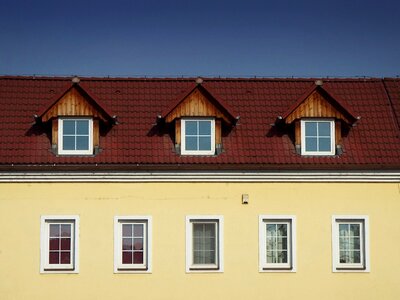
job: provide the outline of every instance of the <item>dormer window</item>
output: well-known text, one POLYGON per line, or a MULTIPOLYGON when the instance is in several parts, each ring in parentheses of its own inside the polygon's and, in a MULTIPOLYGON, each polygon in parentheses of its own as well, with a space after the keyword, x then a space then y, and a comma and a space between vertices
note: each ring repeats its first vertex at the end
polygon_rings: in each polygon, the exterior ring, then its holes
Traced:
POLYGON ((335 155, 335 124, 334 120, 314 119, 301 119, 301 155, 335 155))
POLYGON ((157 116, 157 120, 164 120, 159 124, 166 124, 174 129, 174 144, 176 153, 183 156, 190 155, 219 155, 223 150, 223 145, 222 140, 223 132, 228 135, 240 117, 233 113, 223 101, 213 96, 203 85, 203 79, 197 78, 196 84, 182 94, 161 114, 157 116))
POLYGON ((181 119, 181 130, 182 142, 181 155, 211 155, 215 154, 215 119, 193 119, 181 119))
POLYGON ((34 118, 42 124, 51 123, 51 151, 56 155, 96 155, 101 151, 100 144, 100 125, 107 130, 116 123, 116 116, 105 110, 104 105, 101 105, 99 99, 95 99, 92 93, 89 94, 87 89, 84 89, 80 84, 79 78, 75 77, 72 80, 72 85, 51 100, 49 105, 40 113, 34 118))
POLYGON ((288 133, 294 138, 294 144, 296 153, 303 156, 326 156, 341 155, 343 152, 343 146, 342 141, 343 133, 350 129, 360 117, 356 117, 342 99, 332 93, 326 86, 322 87, 323 83, 321 80, 317 80, 313 86, 312 86, 300 97, 294 103, 282 116, 278 116, 275 124, 294 131, 288 133))
POLYGON ((58 154, 67 155, 89 155, 93 154, 93 122, 92 118, 58 118, 59 125, 58 126, 59 130, 58 135, 58 154))

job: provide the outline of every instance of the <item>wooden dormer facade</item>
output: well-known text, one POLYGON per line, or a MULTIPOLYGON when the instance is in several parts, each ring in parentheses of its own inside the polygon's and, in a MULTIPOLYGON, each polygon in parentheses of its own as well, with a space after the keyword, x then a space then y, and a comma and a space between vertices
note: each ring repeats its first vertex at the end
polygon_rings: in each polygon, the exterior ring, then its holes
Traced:
POLYGON ((182 145, 182 119, 189 119, 194 118, 199 119, 212 118, 215 122, 215 154, 221 153, 222 149, 222 128, 224 125, 229 127, 234 126, 239 117, 235 117, 231 110, 220 100, 217 100, 202 84, 202 80, 196 80, 197 85, 185 93, 183 97, 179 97, 162 115, 162 119, 168 124, 174 124, 175 132, 175 148, 177 153, 181 153, 182 145))
POLYGON ((282 117, 278 117, 278 120, 282 121, 287 125, 294 125, 294 133, 296 152, 301 154, 302 133, 301 130, 301 120, 334 120, 334 132, 336 149, 335 154, 342 154, 342 132, 343 126, 351 127, 360 117, 356 117, 344 104, 340 99, 325 88, 322 87, 323 82, 321 80, 317 80, 313 86, 303 95, 297 100, 294 104, 282 117))
POLYGON ((51 135, 51 140, 52 150, 55 154, 59 154, 59 120, 62 118, 89 118, 92 120, 91 133, 88 135, 91 135, 90 140, 92 144, 90 148, 93 149, 93 155, 99 151, 100 147, 100 121, 107 126, 111 126, 115 121, 116 117, 107 112, 91 94, 79 84, 79 78, 74 78, 72 83, 62 94, 51 100, 51 104, 37 116, 37 120, 42 123, 51 122, 51 126, 52 130, 51 135))

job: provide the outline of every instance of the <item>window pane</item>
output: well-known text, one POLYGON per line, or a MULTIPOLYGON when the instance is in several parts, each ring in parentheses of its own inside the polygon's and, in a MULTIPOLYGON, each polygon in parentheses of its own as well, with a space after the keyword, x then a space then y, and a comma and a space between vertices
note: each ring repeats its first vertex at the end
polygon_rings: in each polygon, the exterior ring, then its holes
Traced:
POLYGON ((71 252, 69 251, 65 251, 61 252, 61 262, 59 263, 64 264, 70 264, 71 262, 70 257, 71 252))
POLYGON ((206 224, 202 225, 204 226, 204 236, 207 237, 215 237, 215 224, 206 224))
POLYGON ((273 251, 267 251, 267 263, 275 263, 276 261, 275 256, 275 252, 273 251))
POLYGON ((77 136, 76 139, 76 150, 88 150, 89 148, 89 137, 87 136, 77 136))
POLYGON ((141 251, 137 252, 134 252, 133 255, 133 263, 136 264, 143 264, 143 252, 141 251))
POLYGON ((89 135, 89 121, 87 120, 79 120, 77 121, 76 122, 76 133, 80 135, 89 135))
POLYGON ((331 123, 329 122, 319 122, 318 125, 318 135, 320 136, 329 137, 331 136, 331 132, 330 127, 331 129, 331 123))
POLYGON ((277 243, 277 249, 280 250, 287 250, 287 239, 286 237, 284 238, 278 238, 277 243))
POLYGON ((60 235, 60 225, 58 224, 51 224, 49 225, 50 229, 50 237, 59 237, 60 235))
POLYGON ((123 237, 130 237, 134 236, 132 234, 132 225, 130 224, 123 224, 122 227, 122 231, 123 237))
POLYGON ((349 248, 348 238, 340 238, 339 241, 339 249, 342 250, 348 250, 349 248))
POLYGON ((315 122, 305 122, 305 136, 311 136, 316 137, 317 135, 317 123, 315 122))
POLYGON ((71 225, 69 224, 62 224, 61 227, 61 236, 64 237, 71 237, 71 225))
POLYGON ((272 250, 276 249, 275 237, 267 237, 267 244, 266 246, 267 250, 272 250))
POLYGON ((186 137, 185 140, 185 149, 188 150, 198 150, 197 137, 186 137))
POLYGON ((75 133, 75 121, 73 120, 63 120, 63 134, 68 135, 74 135, 75 133))
POLYGON ((49 254, 49 264, 59 264, 60 262, 59 258, 59 254, 58 250, 57 252, 50 251, 49 254))
POLYGON ((361 257, 360 253, 362 252, 359 251, 354 251, 353 254, 352 259, 352 263, 361 263, 361 257))
POLYGON ((353 236, 357 237, 360 236, 360 225, 358 224, 350 224, 350 235, 353 236))
POLYGON ((134 236, 137 237, 143 237, 143 224, 135 224, 134 227, 134 236))
POLYGON ((350 247, 349 248, 353 250, 360 250, 360 239, 358 238, 349 238, 350 247))
POLYGON ((306 143, 305 148, 306 146, 306 151, 316 151, 318 150, 317 145, 317 138, 311 138, 307 137, 306 139, 306 143))
POLYGON ((60 239, 58 238, 50 238, 49 245, 49 249, 52 250, 59 250, 60 239))
POLYGON ((211 122, 209 121, 199 121, 199 134, 202 135, 211 135, 211 122))
POLYGON ((281 251, 279 252, 278 253, 278 263, 286 263, 288 262, 287 255, 287 251, 281 251))
POLYGON ((211 137, 199 137, 199 150, 211 150, 211 137))
POLYGON ((276 236, 276 224, 267 224, 267 236, 276 236))
POLYGON ((133 250, 133 239, 131 238, 123 238, 122 249, 125 250, 133 250))
POLYGON ((122 263, 125 264, 132 264, 133 259, 132 256, 132 252, 126 251, 124 251, 122 255, 122 263))
POLYGON ((71 239, 69 238, 62 238, 61 241, 61 250, 71 250, 71 239))
POLYGON ((287 236, 287 224, 278 224, 277 227, 277 235, 280 236, 287 236))
POLYGON ((75 150, 75 137, 73 136, 63 136, 63 150, 75 150))
POLYGON ((215 251, 207 251, 203 252, 204 254, 204 263, 209 264, 215 264, 216 260, 215 262, 215 251))
POLYGON ((135 238, 134 241, 134 250, 143 250, 143 239, 141 238, 135 238))
POLYGON ((319 138, 319 151, 331 151, 331 139, 329 138, 319 138))
POLYGON ((339 233, 340 237, 347 237, 348 235, 348 231, 349 225, 347 224, 339 224, 339 233))
POLYGON ((185 131, 186 135, 196 135, 198 134, 197 129, 197 125, 198 125, 197 121, 185 121, 185 131))

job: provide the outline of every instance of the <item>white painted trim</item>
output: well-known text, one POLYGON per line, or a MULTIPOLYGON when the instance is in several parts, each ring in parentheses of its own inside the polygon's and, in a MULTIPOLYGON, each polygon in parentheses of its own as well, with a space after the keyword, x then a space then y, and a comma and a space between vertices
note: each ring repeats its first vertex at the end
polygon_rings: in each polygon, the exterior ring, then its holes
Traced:
MULTIPOLYGON (((0 172, 0 183, 5 182, 15 183, 18 182, 367 182, 400 183, 400 170, 388 171, 383 170, 369 171, 256 171, 246 170, 244 171, 156 171, 152 172, 148 171, 102 171, 84 172, 80 171, 40 172, 0 172)), ((97 167, 93 165, 93 170, 97 167)))
POLYGON ((309 155, 312 156, 330 156, 335 155, 336 148, 335 143, 335 122, 333 119, 327 118, 326 119, 322 118, 304 118, 302 119, 301 120, 301 154, 305 156, 309 155), (305 123, 307 123, 308 122, 328 122, 332 125, 330 125, 331 143, 331 151, 306 151, 306 146, 305 148, 306 143, 305 130, 305 123))
POLYGON ((369 236, 370 232, 369 225, 369 215, 333 215, 332 218, 332 272, 335 273, 343 272, 358 273, 366 273, 370 272, 370 245, 369 236), (364 226, 363 230, 364 232, 364 260, 365 266, 363 266, 363 269, 357 268, 357 266, 345 268, 341 268, 339 261, 338 263, 339 255, 339 240, 338 225, 340 220, 344 220, 353 221, 363 222, 364 226))
POLYGON ((152 273, 152 216, 146 215, 131 215, 127 216, 114 216, 114 273, 152 273), (121 230, 120 221, 136 222, 141 223, 146 223, 146 248, 147 246, 146 253, 144 259, 146 263, 144 267, 132 268, 120 268, 121 255, 120 251, 121 247, 121 230))
POLYGON ((213 118, 182 118, 181 121, 181 155, 214 155, 215 153, 215 119, 213 118), (187 121, 210 121, 211 123, 211 150, 208 151, 204 150, 186 150, 185 143, 186 136, 185 132, 186 128, 185 123, 187 121))
POLYGON ((58 120, 58 154, 61 155, 93 155, 93 120, 92 118, 82 117, 59 117, 58 120), (88 120, 89 122, 89 142, 88 140, 89 145, 89 149, 87 150, 63 150, 63 124, 64 120, 88 120))
POLYGON ((222 215, 187 215, 186 220, 186 273, 220 273, 224 272, 224 232, 223 228, 224 224, 224 219, 222 215), (193 236, 192 225, 193 221, 209 221, 217 223, 218 231, 218 245, 217 258, 218 264, 215 269, 211 266, 200 269, 192 268, 192 255, 193 251, 192 244, 192 234, 193 236))
POLYGON ((44 274, 49 273, 79 273, 79 222, 80 220, 79 215, 42 215, 41 218, 40 241, 40 273, 44 274), (47 224, 52 221, 65 221, 74 225, 73 230, 72 252, 72 259, 73 261, 71 269, 59 269, 55 267, 48 268, 48 234, 47 224))
POLYGON ((297 254, 296 239, 296 216, 292 215, 259 215, 259 272, 291 272, 293 273, 297 271, 297 259, 296 252, 297 254), (266 264, 266 246, 265 223, 270 220, 281 221, 289 221, 291 224, 291 234, 290 238, 291 250, 291 267, 287 268, 272 268, 266 264))

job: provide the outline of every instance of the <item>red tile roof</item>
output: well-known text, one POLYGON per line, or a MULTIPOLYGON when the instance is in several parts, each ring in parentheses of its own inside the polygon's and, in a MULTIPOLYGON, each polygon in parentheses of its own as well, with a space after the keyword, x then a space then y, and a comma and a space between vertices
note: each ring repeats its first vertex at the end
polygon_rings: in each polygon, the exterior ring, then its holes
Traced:
POLYGON ((117 116, 119 124, 112 127, 100 140, 101 152, 95 156, 68 157, 54 155, 51 151, 50 128, 34 124, 33 115, 46 109, 52 99, 66 91, 66 86, 71 85, 71 78, 39 77, 12 77, 2 76, 0 80, 0 103, 2 112, 0 116, 0 164, 3 168, 35 166, 61 166, 66 168, 79 167, 136 168, 176 169, 180 168, 237 169, 261 169, 265 170, 284 169, 400 169, 400 79, 323 79, 323 87, 339 98, 342 106, 361 118, 343 139, 344 153, 339 156, 306 157, 296 154, 294 144, 287 134, 277 134, 271 124, 293 106, 299 98, 307 92, 314 83, 316 79, 235 79, 205 78, 202 86, 217 99, 231 108, 240 116, 240 120, 227 136, 223 136, 223 153, 217 156, 180 156, 174 150, 174 142, 169 134, 160 131, 156 124, 156 118, 168 109, 182 94, 194 87, 195 78, 175 78, 169 79, 147 78, 134 79, 112 78, 81 78, 80 85, 117 116))

